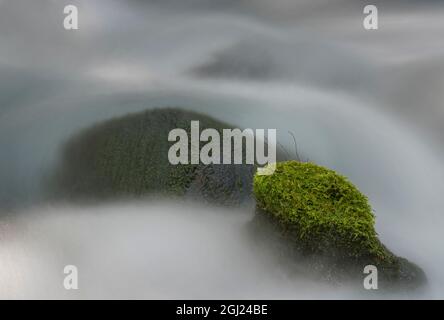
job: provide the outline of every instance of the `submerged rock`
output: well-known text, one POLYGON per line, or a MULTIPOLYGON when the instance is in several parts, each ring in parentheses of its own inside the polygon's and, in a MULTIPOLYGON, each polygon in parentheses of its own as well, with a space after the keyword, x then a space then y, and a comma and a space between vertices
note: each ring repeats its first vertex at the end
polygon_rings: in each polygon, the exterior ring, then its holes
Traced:
POLYGON ((147 110, 100 123, 79 133, 68 141, 63 149, 59 166, 54 181, 54 189, 59 197, 74 199, 91 199, 146 196, 153 194, 198 197, 215 204, 234 205, 239 204, 251 198, 254 165, 194 165, 190 164, 171 165, 168 159, 168 150, 173 143, 168 141, 168 134, 173 129, 180 128, 189 133, 192 120, 199 120, 200 129, 215 128, 221 135, 223 129, 232 129, 233 126, 204 115, 194 112, 171 108, 147 110))
POLYGON ((340 279, 351 278, 362 279, 364 267, 369 264, 378 268, 379 287, 389 288, 397 286, 416 287, 425 281, 425 275, 419 267, 405 259, 396 256, 381 243, 374 228, 375 217, 366 197, 351 183, 344 177, 333 171, 311 163, 303 163, 295 161, 278 162, 275 174, 268 176, 254 176, 254 191, 258 209, 254 224, 258 227, 272 228, 276 237, 288 246, 284 249, 304 258, 310 267, 326 275, 327 278, 340 279))

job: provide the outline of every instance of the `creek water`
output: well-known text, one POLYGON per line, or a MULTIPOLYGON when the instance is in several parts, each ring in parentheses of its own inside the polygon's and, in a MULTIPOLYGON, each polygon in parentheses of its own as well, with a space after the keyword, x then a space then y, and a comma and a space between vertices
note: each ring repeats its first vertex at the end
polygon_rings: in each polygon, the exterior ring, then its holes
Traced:
POLYGON ((81 29, 72 34, 54 26, 59 22, 60 5, 52 1, 0 1, 0 108, 0 231, 0 298, 43 297, 261 298, 370 298, 374 295, 287 275, 287 271, 269 255, 252 250, 242 228, 252 216, 252 208, 232 210, 191 205, 184 207, 169 203, 123 203, 83 206, 44 203, 44 182, 56 163, 60 146, 75 132, 98 121, 136 111, 157 107, 176 106, 205 113, 243 128, 278 129, 278 139, 292 158, 295 152, 289 130, 295 135, 299 152, 303 158, 334 169, 347 176, 368 196, 376 216, 376 228, 382 240, 392 251, 419 264, 428 275, 428 286, 419 292, 399 292, 395 297, 444 298, 444 275, 442 193, 444 180, 442 139, 443 59, 444 6, 427 1, 395 2, 379 9, 384 13, 380 30, 370 34, 362 28, 362 9, 359 2, 344 1, 341 8, 316 0, 318 10, 307 2, 275 1, 258 1, 251 5, 228 2, 217 7, 204 0, 191 1, 186 5, 178 1, 155 2, 91 1, 71 1, 79 6, 82 17, 81 29), (62 289, 63 266, 67 264, 79 265, 81 291, 69 292, 62 289))

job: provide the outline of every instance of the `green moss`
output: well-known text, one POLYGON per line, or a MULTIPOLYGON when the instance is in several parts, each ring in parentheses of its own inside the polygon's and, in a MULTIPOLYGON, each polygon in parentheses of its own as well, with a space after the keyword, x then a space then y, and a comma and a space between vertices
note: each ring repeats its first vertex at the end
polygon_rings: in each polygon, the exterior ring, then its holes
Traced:
POLYGON ((301 243, 306 243, 306 249, 315 251, 324 249, 334 245, 335 248, 346 246, 351 257, 372 254, 382 259, 391 258, 381 245, 374 228, 374 216, 366 197, 346 178, 326 168, 310 163, 304 163, 293 161, 277 163, 277 168, 274 174, 269 176, 262 176, 256 175, 254 181, 254 190, 258 204, 263 209, 273 214, 282 224, 297 228, 301 243))
MULTIPOLYGON (((265 176, 255 175, 253 186, 258 208, 259 217, 264 216, 257 221, 263 221, 264 217, 276 227, 280 235, 293 248, 307 256, 314 256, 327 258, 331 262, 315 267, 331 274, 344 274, 353 273, 359 280, 362 275, 364 265, 372 264, 377 266, 383 281, 393 284, 412 285, 417 286, 425 280, 425 275, 419 267, 402 258, 397 257, 380 242, 374 227, 375 217, 366 197, 345 177, 329 169, 310 163, 303 163, 295 161, 279 162, 273 175, 265 176)), ((316 257, 315 261, 324 261, 316 257)))

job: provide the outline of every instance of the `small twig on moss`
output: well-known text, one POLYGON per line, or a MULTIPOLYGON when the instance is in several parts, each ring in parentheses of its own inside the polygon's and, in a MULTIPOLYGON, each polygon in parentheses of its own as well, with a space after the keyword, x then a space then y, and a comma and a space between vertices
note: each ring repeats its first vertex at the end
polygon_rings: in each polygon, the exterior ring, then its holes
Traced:
POLYGON ((292 137, 294 142, 295 152, 296 157, 299 162, 301 162, 301 158, 299 157, 298 148, 295 136, 293 132, 292 131, 288 131, 288 132, 292 137))
POLYGON ((287 157, 288 158, 285 160, 290 160, 291 158, 291 157, 289 153, 286 149, 282 144, 278 142, 278 146, 284 151, 287 157))

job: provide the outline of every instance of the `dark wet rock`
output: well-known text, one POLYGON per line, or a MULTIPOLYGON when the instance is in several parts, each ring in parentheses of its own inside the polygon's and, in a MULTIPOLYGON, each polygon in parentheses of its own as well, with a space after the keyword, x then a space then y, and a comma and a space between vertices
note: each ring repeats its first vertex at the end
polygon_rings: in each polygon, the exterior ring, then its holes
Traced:
POLYGON ((213 127, 222 135, 222 129, 232 129, 233 126, 195 112, 172 108, 145 111, 106 121, 84 130, 70 139, 63 148, 60 163, 54 179, 53 189, 57 196, 70 199, 114 199, 122 197, 141 197, 151 195, 186 196, 201 198, 212 203, 228 205, 237 205, 251 198, 254 165, 195 165, 189 164, 171 165, 168 159, 168 151, 173 142, 168 142, 168 134, 172 129, 181 128, 190 133, 191 120, 200 120, 200 130, 213 127))

